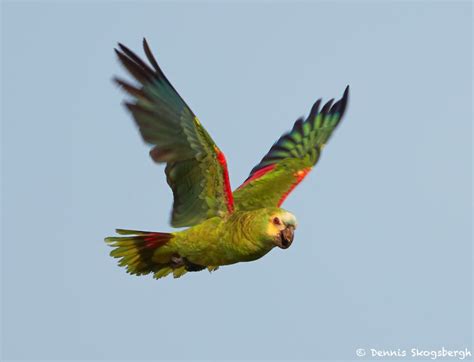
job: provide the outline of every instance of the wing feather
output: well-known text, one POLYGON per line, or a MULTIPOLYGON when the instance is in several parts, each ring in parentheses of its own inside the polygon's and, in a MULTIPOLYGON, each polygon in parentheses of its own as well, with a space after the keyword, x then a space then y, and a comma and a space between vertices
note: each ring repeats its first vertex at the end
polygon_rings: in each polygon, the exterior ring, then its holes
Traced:
POLYGON ((334 104, 334 99, 330 100, 321 107, 321 99, 317 100, 311 109, 309 116, 305 120, 301 118, 296 121, 291 131, 281 136, 259 163, 254 167, 245 181, 234 193, 235 207, 239 210, 249 210, 267 207, 280 206, 292 190, 302 181, 319 159, 322 149, 341 120, 346 110, 350 87, 346 87, 342 98, 334 104))
POLYGON ((114 79, 131 97, 125 104, 135 120, 144 141, 154 147, 150 151, 151 158, 158 163, 166 163, 165 172, 174 197, 171 226, 180 227, 194 225, 214 216, 224 216, 233 211, 233 200, 224 156, 197 118, 165 76, 152 53, 144 38, 143 46, 146 57, 152 67, 121 43, 115 51, 121 63, 139 84, 135 85, 121 79, 114 79))

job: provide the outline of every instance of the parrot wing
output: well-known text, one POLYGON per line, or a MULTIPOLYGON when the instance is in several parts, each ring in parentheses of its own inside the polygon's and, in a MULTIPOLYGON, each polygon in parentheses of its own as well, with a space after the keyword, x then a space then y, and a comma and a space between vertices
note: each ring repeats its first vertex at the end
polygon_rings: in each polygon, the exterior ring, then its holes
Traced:
POLYGON ((324 146, 344 115, 348 100, 349 87, 347 87, 341 99, 333 104, 333 100, 328 101, 320 111, 321 98, 314 104, 309 115, 305 120, 301 118, 296 121, 291 131, 283 135, 272 147, 259 163, 254 167, 245 181, 234 193, 235 207, 239 210, 250 210, 268 207, 280 206, 289 194, 303 179, 317 162, 324 146))
POLYGON ((138 82, 137 87, 118 78, 114 80, 133 97, 125 103, 133 117, 145 142, 152 145, 150 156, 156 163, 166 163, 165 171, 168 183, 173 192, 174 200, 171 221, 171 225, 175 227, 192 226, 214 216, 223 216, 233 211, 233 200, 225 157, 194 114, 167 79, 158 65, 145 39, 143 43, 144 50, 151 67, 121 43, 115 50, 121 63, 138 82))

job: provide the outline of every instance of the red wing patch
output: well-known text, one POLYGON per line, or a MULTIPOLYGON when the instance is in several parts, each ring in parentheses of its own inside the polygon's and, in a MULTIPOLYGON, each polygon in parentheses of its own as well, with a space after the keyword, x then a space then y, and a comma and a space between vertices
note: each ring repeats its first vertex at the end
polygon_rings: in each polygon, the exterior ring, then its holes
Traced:
POLYGON ((224 188, 227 205, 227 209, 229 213, 233 213, 234 207, 233 194, 231 189, 228 171, 227 164, 224 153, 220 151, 216 146, 215 150, 217 154, 217 159, 223 170, 224 188))
POLYGON ((276 166, 276 164, 271 164, 269 165, 264 167, 257 171, 241 185, 240 185, 238 189, 242 188, 243 187, 249 183, 263 176, 267 173, 273 170, 276 166))
POLYGON ((294 175, 295 177, 295 181, 290 187, 283 195, 280 199, 277 206, 280 207, 287 197, 293 190, 306 176, 311 170, 311 167, 301 170, 297 171, 294 175))
POLYGON ((166 233, 154 232, 150 232, 145 236, 136 236, 131 239, 133 239, 137 240, 137 241, 141 239, 144 243, 144 247, 154 249, 161 246, 165 244, 172 238, 172 234, 166 233))

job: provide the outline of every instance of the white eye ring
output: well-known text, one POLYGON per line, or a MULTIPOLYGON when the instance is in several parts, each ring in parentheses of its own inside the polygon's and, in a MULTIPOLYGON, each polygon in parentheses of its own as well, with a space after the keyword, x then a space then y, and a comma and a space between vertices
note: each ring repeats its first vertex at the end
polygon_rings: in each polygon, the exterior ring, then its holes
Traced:
POLYGON ((273 224, 277 225, 281 225, 281 222, 279 218, 278 217, 274 217, 273 220, 273 224))

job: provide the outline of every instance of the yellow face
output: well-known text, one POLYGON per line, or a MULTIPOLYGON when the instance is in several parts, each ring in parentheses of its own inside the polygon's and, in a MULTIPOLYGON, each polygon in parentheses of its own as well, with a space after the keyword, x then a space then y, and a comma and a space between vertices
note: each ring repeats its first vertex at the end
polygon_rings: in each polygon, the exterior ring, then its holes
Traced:
POLYGON ((275 245, 283 249, 285 249, 289 247, 293 241, 294 237, 294 231, 297 226, 297 222, 295 216, 286 210, 281 209, 276 212, 271 214, 269 219, 267 229, 267 234, 271 236, 275 245))

